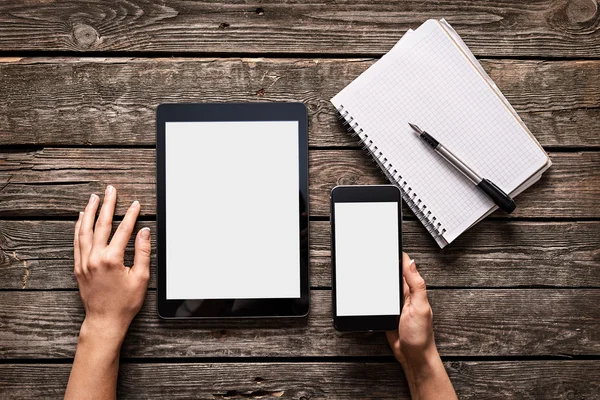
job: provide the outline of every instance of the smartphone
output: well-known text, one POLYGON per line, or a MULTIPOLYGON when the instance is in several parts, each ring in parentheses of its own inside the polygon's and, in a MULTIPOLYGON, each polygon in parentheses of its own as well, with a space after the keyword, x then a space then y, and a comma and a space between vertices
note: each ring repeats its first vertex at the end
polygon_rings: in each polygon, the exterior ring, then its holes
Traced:
POLYGON ((402 218, 401 193, 398 187, 390 185, 357 186, 337 186, 331 192, 331 244, 334 328, 340 331, 383 331, 397 329, 402 305, 403 293, 401 260, 402 248, 401 222, 402 218))

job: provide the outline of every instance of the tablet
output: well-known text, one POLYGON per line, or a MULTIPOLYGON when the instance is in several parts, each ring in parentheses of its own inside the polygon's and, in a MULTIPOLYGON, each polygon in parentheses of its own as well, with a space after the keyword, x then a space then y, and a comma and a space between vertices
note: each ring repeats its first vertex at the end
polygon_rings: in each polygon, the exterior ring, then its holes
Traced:
POLYGON ((308 255, 308 150, 307 111, 302 103, 249 103, 245 104, 161 104, 157 110, 157 291, 159 316, 165 318, 304 317, 309 310, 308 255))

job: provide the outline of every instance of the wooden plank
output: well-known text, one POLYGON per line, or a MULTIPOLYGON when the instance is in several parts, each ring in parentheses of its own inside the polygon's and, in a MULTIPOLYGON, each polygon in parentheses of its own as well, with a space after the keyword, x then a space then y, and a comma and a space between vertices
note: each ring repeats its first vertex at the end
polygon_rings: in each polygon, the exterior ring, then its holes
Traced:
POLYGON ((558 2, 547 0, 521 2, 517 0, 455 3, 449 0, 435 2, 424 7, 422 3, 415 0, 399 2, 391 0, 344 2, 306 2, 266 0, 256 4, 241 2, 196 1, 172 0, 168 2, 135 0, 125 2, 116 0, 88 3, 83 0, 71 0, 58 6, 52 2, 31 3, 14 0, 4 1, 0 9, 0 51, 96 51, 129 52, 134 51, 171 52, 332 53, 346 53, 381 54, 389 50, 408 28, 415 28, 429 18, 447 18, 476 54, 495 55, 558 57, 589 57, 600 53, 597 3, 593 0, 558 2))
MULTIPOLYGON (((484 221, 463 235, 454 243, 441 251, 418 221, 410 220, 403 223, 404 237, 404 248, 417 262, 420 270, 430 287, 515 287, 524 286, 569 287, 600 287, 600 271, 597 255, 600 244, 600 221, 581 222, 484 221)), ((73 289, 77 287, 73 274, 73 257, 72 240, 74 221, 49 221, 45 220, 21 221, 5 220, 0 223, 0 289, 73 289)), ((330 240, 329 221, 311 221, 310 226, 311 261, 310 274, 312 287, 331 287, 330 260, 330 240)), ((156 247, 153 239, 153 248, 150 287, 156 288, 156 247)), ((126 251, 126 265, 131 265, 133 257, 133 240, 126 251)), ((138 223, 136 230, 148 225, 156 233, 155 221, 138 223)))
MULTIPOLYGON (((134 364, 125 362, 121 364, 118 391, 118 398, 164 398, 167 393, 170 398, 258 399, 263 398, 303 399, 411 399, 400 364, 394 362, 374 363, 341 362, 259 363, 186 363, 168 364, 164 363, 134 364)), ((546 398, 550 394, 557 399, 579 399, 594 398, 600 389, 597 377, 600 373, 600 363, 594 360, 578 361, 458 361, 446 362, 445 367, 460 399, 546 398)), ((0 397, 7 399, 17 398, 22 399, 55 398, 63 396, 71 369, 71 364, 2 364, 0 372, 4 379, 0 383, 0 397)))
MULTIPOLYGON (((155 107, 163 102, 303 101, 309 109, 310 126, 309 143, 313 146, 357 146, 357 141, 344 131, 329 100, 333 96, 372 64, 373 60, 347 59, 218 59, 197 58, 182 59, 150 59, 6 58, 0 60, 0 144, 71 145, 155 145, 155 107)), ((567 147, 600 146, 600 61, 566 61, 482 60, 482 64, 541 143, 547 146, 567 147)))
MULTIPOLYGON (((474 290, 441 289, 428 291, 434 314, 434 328, 440 352, 443 356, 509 356, 600 355, 600 308, 596 307, 600 299, 600 289, 516 289, 474 290)), ((340 333, 333 329, 331 318, 331 291, 317 290, 311 293, 311 313, 307 319, 247 320, 212 322, 159 320, 156 311, 156 294, 153 290, 148 293, 144 307, 131 326, 121 354, 125 357, 270 357, 389 356, 391 353, 383 333, 340 333)), ((8 359, 73 357, 83 313, 79 295, 76 291, 1 291, 0 296, 0 324, 4 327, 0 332, 0 358, 8 359)))
MULTIPOLYGON (((600 198, 600 153, 592 152, 581 152, 579 153, 549 153, 554 164, 537 183, 516 198, 517 208, 509 217, 598 217, 600 213, 597 203, 600 198)), ((357 150, 347 151, 314 151, 309 154, 310 172, 310 184, 309 188, 311 215, 327 215, 330 207, 329 193, 334 186, 345 184, 361 184, 368 185, 389 183, 377 166, 363 151, 357 150)), ((491 214, 496 217, 508 217, 503 211, 491 214)), ((405 207, 405 214, 412 213, 405 207)))
MULTIPOLYGON (((151 149, 71 148, 45 148, 32 151, 16 151, 0 153, 0 192, 3 197, 0 207, 0 216, 65 216, 74 217, 85 206, 91 192, 103 193, 105 186, 109 183, 116 186, 120 195, 116 212, 121 215, 133 200, 141 201, 143 215, 155 215, 155 151, 151 149)), ((565 217, 596 218, 600 216, 600 208, 596 206, 600 195, 600 152, 582 152, 578 153, 552 153, 553 166, 538 183, 517 198, 518 207, 511 216, 524 217, 565 217)), ((309 152, 309 197, 311 215, 329 215, 329 192, 336 184, 379 184, 387 182, 383 175, 366 154, 359 150, 315 150, 309 152)), ((495 213, 499 217, 506 217, 504 213, 495 213)))

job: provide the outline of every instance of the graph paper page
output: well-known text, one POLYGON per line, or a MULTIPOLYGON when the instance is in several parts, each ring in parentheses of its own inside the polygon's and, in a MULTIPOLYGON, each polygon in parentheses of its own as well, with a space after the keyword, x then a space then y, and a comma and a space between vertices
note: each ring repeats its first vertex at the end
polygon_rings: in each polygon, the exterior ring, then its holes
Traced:
POLYGON ((334 105, 348 112, 366 135, 378 148, 401 177, 399 184, 406 182, 411 195, 422 202, 445 230, 444 239, 449 243, 492 208, 494 203, 461 174, 437 154, 410 129, 408 122, 414 123, 431 134, 483 176, 493 181, 509 194, 548 163, 547 156, 478 70, 436 20, 429 20, 341 92, 331 100, 334 105))

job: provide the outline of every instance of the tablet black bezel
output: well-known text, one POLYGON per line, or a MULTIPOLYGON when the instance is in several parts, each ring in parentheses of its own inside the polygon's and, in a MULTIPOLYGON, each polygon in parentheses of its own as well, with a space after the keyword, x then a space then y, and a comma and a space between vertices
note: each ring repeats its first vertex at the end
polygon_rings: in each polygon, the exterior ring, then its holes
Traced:
MULTIPOLYGON (((206 319, 268 317, 302 317, 308 315, 309 305, 309 295, 308 192, 308 119, 305 105, 300 103, 205 103, 203 104, 162 104, 158 106, 156 114, 156 169, 157 199, 157 308, 159 316, 166 319, 179 318, 195 318, 206 319), (167 300, 166 295, 166 278, 165 185, 165 122, 181 122, 225 121, 297 121, 299 129, 299 187, 300 205, 299 210, 300 232, 300 298, 243 299, 207 299, 167 300)), ((226 149, 198 149, 200 157, 202 151, 226 151, 226 149)))
POLYGON ((337 316, 336 295, 336 268, 335 237, 335 203, 352 202, 398 202, 398 240, 399 256, 398 260, 399 280, 399 305, 401 311, 403 305, 402 258, 402 201, 400 189, 393 185, 356 185, 354 186, 338 186, 332 189, 330 205, 331 247, 332 295, 332 312, 335 329, 341 331, 384 331, 398 329, 400 315, 343 316, 337 316))

